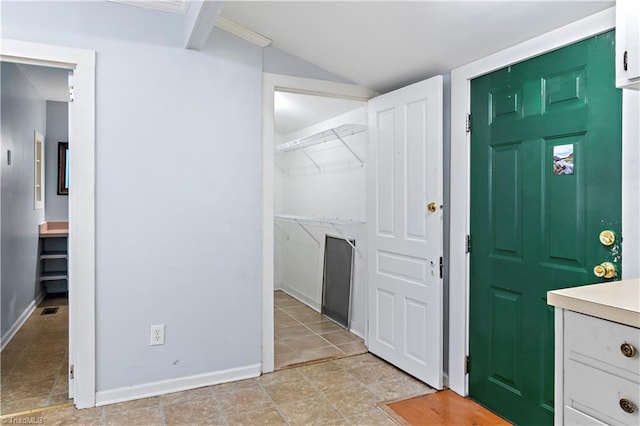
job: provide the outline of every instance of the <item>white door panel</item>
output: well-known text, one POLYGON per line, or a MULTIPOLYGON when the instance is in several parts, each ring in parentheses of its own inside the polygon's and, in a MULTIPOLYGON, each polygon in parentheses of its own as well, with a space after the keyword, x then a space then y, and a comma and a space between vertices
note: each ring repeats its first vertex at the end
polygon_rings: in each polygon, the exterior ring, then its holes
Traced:
POLYGON ((439 76, 384 95, 369 101, 368 111, 369 125, 369 164, 367 222, 369 226, 369 350, 439 390, 442 386, 442 280, 440 276, 440 261, 442 254, 442 113, 442 77, 439 76), (427 205, 432 202, 437 206, 436 212, 428 212, 427 205))

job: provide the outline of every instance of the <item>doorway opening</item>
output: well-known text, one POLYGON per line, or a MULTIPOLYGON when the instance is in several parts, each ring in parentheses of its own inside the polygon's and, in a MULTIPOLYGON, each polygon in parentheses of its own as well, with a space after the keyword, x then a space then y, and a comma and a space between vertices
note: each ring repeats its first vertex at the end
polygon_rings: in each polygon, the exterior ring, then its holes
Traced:
POLYGON ((274 219, 275 165, 275 148, 277 144, 275 138, 275 98, 276 92, 294 93, 321 96, 332 98, 354 100, 364 102, 373 97, 375 92, 355 85, 274 74, 263 73, 263 162, 262 166, 263 196, 262 207, 263 213, 262 234, 262 302, 262 373, 274 372, 274 314, 275 310, 274 301, 274 289, 275 264, 274 257, 275 235, 274 219))
POLYGON ((6 159, 2 163, 2 279, 0 285, 3 297, 2 350, 1 376, 2 414, 31 410, 70 402, 68 374, 69 356, 68 251, 68 195, 58 194, 58 143, 68 143, 69 125, 68 103, 70 70, 36 65, 3 62, 1 64, 3 149, 6 159), (32 134, 36 135, 34 144, 31 139, 32 134))
MULTIPOLYGON (((69 368, 68 397, 72 399, 77 408, 86 408, 95 406, 95 152, 95 51, 6 39, 2 39, 0 45, 0 60, 7 63, 35 65, 65 70, 73 72, 73 90, 67 87, 66 92, 76 93, 74 101, 69 103, 68 142, 72 148, 69 152, 68 165, 68 210, 69 214, 67 243, 68 253, 67 257, 68 313, 68 336, 68 358, 69 368)), ((2 308, 4 326, 5 316, 12 312, 17 319, 11 322, 10 329, 2 334, 2 347, 6 346, 36 307, 36 296, 40 279, 32 268, 33 300, 21 308, 12 303, 16 301, 3 293, 2 302, 11 304, 9 309, 2 308)), ((7 204, 2 202, 2 255, 9 251, 11 244, 5 244, 4 237, 14 234, 5 225, 5 208, 7 204)), ((12 152, 2 150, 3 171, 2 182, 3 187, 10 182, 5 175, 4 165, 11 167, 15 158, 12 152)), ((36 244, 31 251, 31 262, 41 261, 36 244)), ((29 225, 29 235, 39 238, 38 225, 29 225)), ((51 221, 47 229, 60 231, 61 221, 51 221)), ((32 164, 28 169, 31 181, 38 176, 32 164)), ((45 222, 44 212, 39 212, 36 222, 45 222)), ((6 278, 5 273, 7 269, 3 266, 3 285, 6 278)), ((38 158, 35 154, 32 158, 35 165, 38 158)), ((5 132, 3 127, 3 149, 5 142, 5 132)), ((55 318, 57 314, 41 318, 55 318)), ((57 185, 53 183, 52 188, 56 190, 57 185)), ((3 115, 8 111, 3 108, 3 115)), ((55 271, 48 268, 44 271, 55 271)), ((60 258, 52 260, 60 262, 60 258)))
POLYGON ((291 366, 366 352, 364 340, 366 317, 366 305, 364 256, 366 173, 366 105, 363 101, 276 91, 274 99, 274 224, 274 365, 276 370, 291 366), (342 321, 336 320, 335 305, 339 301, 342 321), (347 243, 342 250, 334 241, 347 243), (339 280, 335 273, 341 271, 339 280))

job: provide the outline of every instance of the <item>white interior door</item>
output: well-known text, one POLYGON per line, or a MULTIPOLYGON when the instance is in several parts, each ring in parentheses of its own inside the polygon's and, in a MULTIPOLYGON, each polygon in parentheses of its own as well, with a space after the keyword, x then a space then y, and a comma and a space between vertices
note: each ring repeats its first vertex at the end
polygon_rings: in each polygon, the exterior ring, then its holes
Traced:
POLYGON ((369 232, 369 309, 368 345, 370 351, 437 389, 442 389, 443 353, 443 291, 441 273, 443 223, 442 214, 442 77, 438 76, 369 100, 368 108, 369 143, 367 220, 369 232))

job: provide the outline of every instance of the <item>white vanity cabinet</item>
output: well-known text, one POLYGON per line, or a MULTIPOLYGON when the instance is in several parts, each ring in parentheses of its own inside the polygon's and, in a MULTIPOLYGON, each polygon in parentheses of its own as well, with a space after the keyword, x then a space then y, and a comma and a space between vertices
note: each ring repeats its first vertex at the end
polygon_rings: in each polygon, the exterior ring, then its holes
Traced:
POLYGON ((616 87, 623 88, 640 90, 640 2, 637 0, 617 0, 616 5, 616 87))
POLYGON ((640 280, 629 280, 553 291, 548 293, 548 303, 555 306, 555 425, 640 425, 640 280))

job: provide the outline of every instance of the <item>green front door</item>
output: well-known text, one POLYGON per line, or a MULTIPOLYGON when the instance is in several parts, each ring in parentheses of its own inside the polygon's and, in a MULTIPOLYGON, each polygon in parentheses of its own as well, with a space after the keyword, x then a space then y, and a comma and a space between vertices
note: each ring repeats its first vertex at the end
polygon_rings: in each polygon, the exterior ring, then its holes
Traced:
POLYGON ((472 239, 470 293, 470 397, 514 423, 534 425, 553 424, 554 331, 553 310, 546 303, 546 291, 602 281, 593 274, 593 267, 607 260, 620 265, 621 197, 621 92, 614 86, 614 32, 609 32, 475 79, 471 84, 472 131, 471 138, 471 235, 472 239), (599 240, 600 231, 613 230, 619 239, 611 246, 603 246, 599 240))

